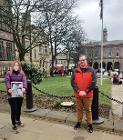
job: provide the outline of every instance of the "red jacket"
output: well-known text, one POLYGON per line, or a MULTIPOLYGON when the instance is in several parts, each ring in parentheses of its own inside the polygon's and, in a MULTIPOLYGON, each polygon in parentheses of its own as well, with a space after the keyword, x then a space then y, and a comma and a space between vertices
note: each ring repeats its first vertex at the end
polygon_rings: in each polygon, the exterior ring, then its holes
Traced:
POLYGON ((90 68, 88 65, 84 68, 80 68, 80 66, 79 66, 74 70, 72 75, 71 78, 71 84, 74 90, 74 95, 75 97, 84 98, 93 97, 93 89, 95 88, 96 84, 96 75, 94 70, 91 66, 90 68), (79 97, 79 91, 84 91, 88 94, 86 95, 81 97, 80 95, 79 97))

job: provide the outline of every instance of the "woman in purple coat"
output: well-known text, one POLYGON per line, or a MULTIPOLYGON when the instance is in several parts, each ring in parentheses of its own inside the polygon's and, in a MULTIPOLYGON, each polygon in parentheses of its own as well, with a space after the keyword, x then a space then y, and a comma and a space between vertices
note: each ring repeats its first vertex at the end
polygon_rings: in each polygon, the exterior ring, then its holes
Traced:
POLYGON ((11 71, 8 71, 5 76, 5 78, 7 93, 8 101, 10 105, 11 109, 11 117, 12 125, 13 125, 12 127, 15 131, 17 128, 17 126, 24 126, 20 119, 21 113, 21 109, 23 101, 23 95, 25 94, 27 86, 26 77, 23 71, 22 72, 22 67, 20 62, 17 60, 12 63, 11 71), (19 89, 18 89, 14 87, 19 87, 16 85, 20 84, 19 89), (22 96, 21 94, 22 91, 22 96))

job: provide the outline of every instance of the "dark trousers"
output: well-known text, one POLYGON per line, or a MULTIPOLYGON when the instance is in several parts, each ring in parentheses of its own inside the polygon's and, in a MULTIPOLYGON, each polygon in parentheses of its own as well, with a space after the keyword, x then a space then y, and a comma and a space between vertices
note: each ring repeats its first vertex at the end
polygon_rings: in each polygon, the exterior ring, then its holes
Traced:
POLYGON ((16 123, 16 121, 20 121, 21 109, 23 101, 23 98, 10 98, 9 100, 8 98, 9 105, 10 103, 11 111, 11 117, 12 125, 15 125, 16 123))

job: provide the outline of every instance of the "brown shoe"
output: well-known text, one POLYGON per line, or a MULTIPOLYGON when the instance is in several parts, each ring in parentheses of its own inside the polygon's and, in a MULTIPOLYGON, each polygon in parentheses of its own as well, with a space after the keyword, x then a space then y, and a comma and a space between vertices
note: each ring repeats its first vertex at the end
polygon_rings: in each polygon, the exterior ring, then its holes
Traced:
POLYGON ((74 129, 82 128, 81 127, 81 123, 79 122, 77 122, 74 127, 74 129))

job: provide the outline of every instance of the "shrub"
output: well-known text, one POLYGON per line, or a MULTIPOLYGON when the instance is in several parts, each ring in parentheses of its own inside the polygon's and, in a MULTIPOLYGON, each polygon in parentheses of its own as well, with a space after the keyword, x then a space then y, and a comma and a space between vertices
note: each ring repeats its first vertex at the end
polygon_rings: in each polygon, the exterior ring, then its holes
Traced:
POLYGON ((39 66, 32 64, 30 64, 24 61, 21 62, 22 66, 22 67, 28 79, 30 80, 35 84, 37 84, 41 82, 42 80, 42 74, 40 69, 39 66))

